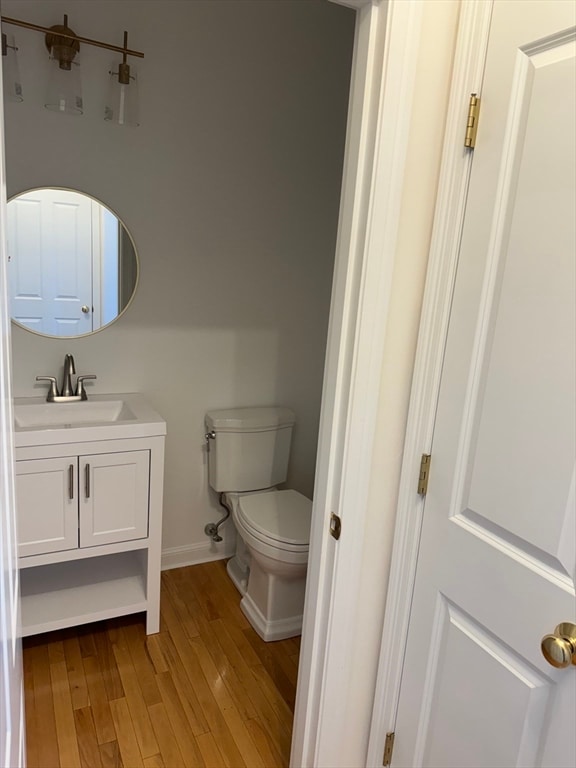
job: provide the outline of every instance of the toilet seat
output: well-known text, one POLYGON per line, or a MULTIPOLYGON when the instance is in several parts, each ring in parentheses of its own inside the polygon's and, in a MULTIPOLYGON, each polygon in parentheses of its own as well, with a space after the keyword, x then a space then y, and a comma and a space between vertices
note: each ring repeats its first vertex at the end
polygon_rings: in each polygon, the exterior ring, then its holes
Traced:
POLYGON ((242 526, 253 536, 265 544, 275 548, 304 553, 308 551, 309 545, 312 505, 312 501, 294 489, 241 496, 238 500, 238 519, 242 526))

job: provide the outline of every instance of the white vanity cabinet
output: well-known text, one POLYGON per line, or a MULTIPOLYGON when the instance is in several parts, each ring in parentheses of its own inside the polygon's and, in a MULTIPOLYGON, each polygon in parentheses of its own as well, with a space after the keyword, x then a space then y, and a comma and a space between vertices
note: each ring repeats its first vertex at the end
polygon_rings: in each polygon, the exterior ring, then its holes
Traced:
POLYGON ((18 556, 22 557, 144 538, 148 532, 148 500, 150 452, 145 450, 117 453, 92 454, 44 459, 19 460, 16 464, 16 477, 18 540, 18 556))
MULTIPOLYGON (((138 395, 121 395, 125 402, 124 418, 111 423, 49 425, 49 429, 15 426, 17 531, 21 592, 22 636, 132 613, 146 612, 147 633, 159 632, 159 611, 162 501, 165 423, 138 395)), ((22 408, 26 400, 14 401, 22 408)))

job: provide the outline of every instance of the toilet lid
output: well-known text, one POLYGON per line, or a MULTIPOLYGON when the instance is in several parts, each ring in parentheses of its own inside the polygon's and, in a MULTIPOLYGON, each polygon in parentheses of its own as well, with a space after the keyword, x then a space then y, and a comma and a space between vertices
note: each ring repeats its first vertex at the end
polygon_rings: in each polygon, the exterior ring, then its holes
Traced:
POLYGON ((276 542, 299 547, 308 546, 310 533, 312 501, 293 489, 242 496, 239 500, 239 515, 244 525, 258 536, 276 542))

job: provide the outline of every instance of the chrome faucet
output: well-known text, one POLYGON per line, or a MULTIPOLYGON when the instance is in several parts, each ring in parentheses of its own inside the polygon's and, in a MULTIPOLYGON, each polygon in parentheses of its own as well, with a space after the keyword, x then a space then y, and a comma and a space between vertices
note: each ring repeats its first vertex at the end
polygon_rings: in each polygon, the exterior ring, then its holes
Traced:
POLYGON ((67 402, 87 400, 87 394, 84 385, 84 381, 88 379, 96 379, 97 377, 92 374, 86 374, 78 376, 76 384, 76 392, 73 387, 71 376, 76 374, 75 363, 72 354, 66 354, 64 364, 62 387, 60 394, 58 391, 56 377, 50 376, 37 376, 35 381, 49 381, 50 385, 46 400, 53 403, 67 402))

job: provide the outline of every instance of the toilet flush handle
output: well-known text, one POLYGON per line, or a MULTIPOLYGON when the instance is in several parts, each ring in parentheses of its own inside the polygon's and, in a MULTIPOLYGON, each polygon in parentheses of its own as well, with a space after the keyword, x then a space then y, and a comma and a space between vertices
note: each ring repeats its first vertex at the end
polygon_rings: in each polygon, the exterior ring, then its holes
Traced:
POLYGON ((216 438, 216 434, 214 430, 211 431, 206 433, 205 434, 206 448, 207 452, 210 452, 210 440, 214 440, 216 438))

